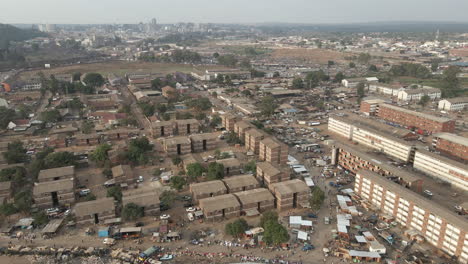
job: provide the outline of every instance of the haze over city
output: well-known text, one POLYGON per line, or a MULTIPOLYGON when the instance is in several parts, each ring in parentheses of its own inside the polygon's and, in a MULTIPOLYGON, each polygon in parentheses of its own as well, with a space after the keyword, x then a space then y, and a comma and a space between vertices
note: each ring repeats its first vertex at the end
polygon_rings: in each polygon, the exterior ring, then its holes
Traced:
POLYGON ((64 24, 136 23, 148 20, 156 16, 161 23, 190 22, 207 23, 250 23, 273 22, 302 23, 345 23, 387 21, 436 21, 467 22, 466 10, 468 10, 468 1, 458 0, 409 0, 378 1, 372 0, 293 0, 289 1, 281 0, 257 0, 253 1, 245 0, 175 0, 171 1, 151 0, 101 0, 97 1, 85 0, 68 1, 60 0, 19 0, 15 1, 3 1, 0 23, 39 23, 64 24))
POLYGON ((113 0, 4 0, 0 5, 0 263, 23 264, 57 263, 66 264, 191 264, 210 263, 331 264, 335 263, 438 264, 468 264, 468 27, 468 0, 113 0))

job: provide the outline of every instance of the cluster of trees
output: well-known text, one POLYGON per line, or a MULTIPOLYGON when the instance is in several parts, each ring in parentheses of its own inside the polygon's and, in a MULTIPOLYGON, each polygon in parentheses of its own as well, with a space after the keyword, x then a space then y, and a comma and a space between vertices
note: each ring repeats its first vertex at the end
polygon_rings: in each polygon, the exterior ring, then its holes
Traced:
POLYGON ((3 153, 3 157, 4 157, 8 164, 13 164, 26 162, 28 159, 28 155, 26 154, 27 150, 25 149, 23 144, 21 141, 17 140, 10 143, 8 143, 7 149, 8 150, 3 153))
POLYGON ((451 66, 444 70, 442 80, 442 96, 445 97, 454 97, 458 96, 463 92, 463 88, 460 86, 460 82, 458 78, 457 79, 457 74, 460 73, 460 69, 455 66, 451 66))
POLYGON ((148 163, 149 162, 149 158, 148 154, 153 148, 149 141, 146 137, 138 137, 140 138, 132 139, 129 144, 128 151, 124 152, 124 156, 125 160, 126 160, 133 164, 143 165, 148 163))
POLYGON ((402 63, 404 64, 397 65, 393 65, 390 70, 390 73, 394 76, 408 76, 412 77, 425 79, 430 77, 431 75, 430 70, 424 66, 419 64, 409 63, 402 63))
POLYGON ((83 79, 83 82, 87 85, 93 87, 99 87, 105 84, 105 80, 101 74, 97 73, 87 73, 83 79))
POLYGON ((28 117, 29 113, 33 112, 32 111, 32 107, 30 105, 26 105, 22 104, 17 107, 16 112, 15 109, 11 109, 1 106, 0 109, 0 128, 6 128, 10 122, 16 119, 24 119, 28 117))
POLYGON ((69 101, 63 102, 55 108, 62 109, 66 108, 73 109, 79 109, 77 110, 84 108, 84 105, 78 97, 76 97, 69 101))
POLYGON ((199 98, 190 100, 186 103, 187 107, 189 107, 197 111, 204 111, 209 110, 212 106, 212 104, 209 98, 203 97, 201 98, 199 98))
POLYGON ((248 230, 249 226, 245 219, 241 218, 240 218, 231 223, 226 224, 225 229, 226 234, 230 235, 236 238, 238 238, 240 237, 248 230))
POLYGON ((152 89, 156 90, 160 90, 164 87, 167 86, 175 87, 176 85, 176 80, 171 76, 173 75, 167 75, 166 78, 157 78, 151 81, 151 85, 152 89))
POLYGON ((260 220, 260 226, 264 229, 263 240, 267 245, 278 245, 282 243, 286 243, 289 239, 289 235, 287 229, 282 225, 278 221, 278 214, 273 211, 270 211, 263 213, 263 214, 260 220))
POLYGON ((110 145, 105 143, 98 146, 96 148, 90 155, 90 160, 91 160, 97 164, 99 166, 103 167, 108 160, 108 151, 111 150, 111 146, 110 145))
POLYGON ((144 216, 144 208, 139 206, 134 203, 130 203, 126 205, 125 205, 122 210, 122 218, 126 221, 134 221, 144 216))
POLYGON ((182 190, 187 183, 185 177, 179 176, 174 176, 170 178, 170 183, 171 187, 179 191, 182 190))
POLYGON ((238 134, 233 131, 231 131, 225 136, 228 144, 241 144, 243 143, 238 134))
POLYGON ((272 116, 275 112, 275 111, 278 107, 278 105, 275 99, 271 96, 264 96, 261 100, 260 105, 259 103, 259 108, 261 112, 261 115, 268 117, 272 116))
POLYGON ((55 109, 51 110, 48 110, 40 113, 39 118, 42 121, 48 123, 55 123, 61 120, 61 115, 59 110, 55 109))
POLYGON ((311 208, 316 211, 318 211, 321 207, 325 198, 325 193, 318 187, 316 186, 311 188, 311 196, 309 200, 311 208))
POLYGON ((237 65, 238 61, 238 60, 233 54, 219 55, 218 53, 218 56, 214 55, 215 58, 217 58, 219 64, 225 66, 230 67, 234 67, 237 65))
POLYGON ((357 89, 358 103, 359 105, 361 101, 365 96, 365 84, 361 82, 359 84, 358 82, 357 89))
POLYGON ((187 50, 175 50, 171 55, 167 54, 157 56, 153 53, 152 52, 143 54, 138 57, 138 60, 149 62, 170 63, 170 62, 179 63, 200 63, 202 59, 201 55, 199 53, 187 50))
MULTIPOLYGON (((81 73, 74 73, 72 78, 73 82, 71 84, 70 82, 57 80, 53 74, 48 78, 41 72, 37 74, 41 81, 42 87, 42 92, 45 92, 47 90, 53 93, 68 94, 78 93, 91 94, 95 93, 95 86, 94 85, 95 81, 93 75, 95 76, 95 74, 91 74, 91 77, 86 81, 90 82, 85 85, 80 81, 81 73)), ((105 83, 103 81, 101 85, 105 83)), ((104 80, 102 76, 100 77, 104 80)))
POLYGON ((224 174, 224 165, 220 163, 215 162, 211 162, 208 166, 207 171, 207 179, 210 180, 216 180, 223 179, 225 175, 224 174))
POLYGON ((198 163, 192 163, 188 165, 187 166, 186 170, 186 174, 188 178, 191 182, 195 181, 201 177, 202 177, 203 173, 207 171, 205 169, 200 163, 196 162, 198 163))
MULTIPOLYGON (((309 72, 304 79, 297 77, 293 80, 292 87, 295 89, 313 88, 317 86, 323 81, 327 81, 331 78, 327 75, 321 70, 317 71, 309 72)), ((340 78, 340 76, 337 77, 340 78)), ((344 78, 344 76, 341 77, 344 78)))

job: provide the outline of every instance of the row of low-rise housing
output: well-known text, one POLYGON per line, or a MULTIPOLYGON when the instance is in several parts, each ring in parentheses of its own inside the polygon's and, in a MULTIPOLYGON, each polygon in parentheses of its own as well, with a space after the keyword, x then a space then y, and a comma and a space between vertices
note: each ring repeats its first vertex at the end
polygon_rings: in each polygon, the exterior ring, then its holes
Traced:
POLYGON ((381 100, 372 99, 368 101, 364 100, 361 104, 361 111, 367 115, 376 116, 388 122, 393 123, 410 128, 416 128, 422 131, 431 133, 442 132, 453 132, 455 129, 455 120, 450 119, 445 117, 441 117, 427 114, 410 110, 400 107, 385 103, 381 100))
POLYGON ((398 223, 424 237, 427 242, 447 253, 451 256, 455 256, 461 263, 468 263, 468 224, 466 219, 455 214, 445 207, 439 205, 411 191, 404 187, 394 183, 383 177, 373 172, 365 170, 357 171, 354 189, 355 193, 367 201, 373 206, 385 213, 395 218, 398 223))

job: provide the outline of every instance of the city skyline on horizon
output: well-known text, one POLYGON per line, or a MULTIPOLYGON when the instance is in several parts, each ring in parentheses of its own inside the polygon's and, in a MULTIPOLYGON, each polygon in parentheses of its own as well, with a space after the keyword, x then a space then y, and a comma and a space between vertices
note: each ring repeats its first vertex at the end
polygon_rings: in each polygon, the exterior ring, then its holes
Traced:
POLYGON ((279 0, 260 0, 253 2, 245 0, 229 1, 199 0, 200 1, 174 0, 170 2, 145 0, 123 1, 102 0, 95 2, 88 0, 77 0, 71 13, 69 2, 57 0, 34 1, 30 0, 19 0, 15 2, 6 3, 2 4, 3 14, 0 23, 15 24, 136 24, 142 22, 147 22, 154 18, 163 24, 169 24, 181 22, 228 24, 288 23, 299 24, 333 24, 356 23, 391 22, 422 22, 426 21, 459 23, 468 22, 464 9, 468 11, 468 2, 461 2, 457 0, 448 0, 441 3, 434 0, 414 0, 410 2, 402 0, 398 0, 376 4, 374 0, 358 0, 354 1, 340 0, 325 1, 317 0, 290 0, 286 6, 279 0), (30 7, 27 9, 17 9, 18 5, 30 7))

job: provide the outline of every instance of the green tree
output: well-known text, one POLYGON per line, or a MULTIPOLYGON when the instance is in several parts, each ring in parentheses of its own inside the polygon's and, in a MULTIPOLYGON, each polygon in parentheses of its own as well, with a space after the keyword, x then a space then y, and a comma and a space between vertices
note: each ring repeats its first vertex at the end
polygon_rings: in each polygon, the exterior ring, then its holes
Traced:
POLYGON ((75 81, 80 81, 81 79, 82 74, 79 72, 75 72, 74 74, 73 72, 72 79, 75 83, 75 81))
POLYGON ((233 131, 230 131, 226 136, 226 140, 228 144, 242 144, 242 140, 239 138, 238 134, 233 131))
POLYGON ((122 216, 125 221, 134 221, 144 216, 144 208, 139 206, 134 203, 129 203, 124 206, 122 210, 122 216))
POLYGON ((261 218, 260 219, 259 227, 260 226, 263 228, 265 228, 267 222, 271 221, 276 222, 278 222, 278 215, 276 211, 267 211, 263 213, 261 218))
POLYGON ((357 59, 359 63, 364 64, 368 64, 371 59, 371 55, 367 53, 363 53, 359 54, 359 55, 357 59))
POLYGON ((27 158, 28 157, 26 153, 27 151, 24 147, 22 142, 18 140, 8 143, 7 150, 7 151, 3 153, 3 155, 8 164, 21 163, 26 162, 27 158))
POLYGON ((287 230, 284 226, 277 222, 273 221, 267 221, 265 224, 263 237, 263 241, 268 245, 279 245, 283 243, 285 243, 289 241, 289 235, 287 230))
POLYGON ((6 108, 6 107, 1 106, 0 109, 0 128, 6 128, 11 121, 15 119, 16 115, 16 114, 15 110, 6 108))
POLYGON ((187 183, 185 178, 181 176, 174 176, 170 178, 170 181, 171 187, 179 191, 182 190, 187 183))
POLYGON ((93 201, 97 199, 97 197, 93 194, 91 193, 86 196, 85 197, 85 201, 93 201))
POLYGON ((86 120, 82 122, 81 129, 82 133, 86 134, 90 134, 92 131, 94 127, 94 123, 92 121, 86 120))
POLYGON ((302 78, 298 77, 296 77, 295 79, 294 77, 292 84, 292 88, 297 89, 303 89, 304 87, 304 83, 302 78))
POLYGON ((152 150, 153 148, 149 141, 146 137, 138 137, 140 138, 133 139, 130 141, 129 146, 127 151, 123 153, 123 154, 127 160, 134 164, 138 164, 142 165, 147 163, 149 161, 148 152, 152 150))
POLYGON ((235 67, 238 61, 234 55, 230 54, 225 54, 227 55, 222 55, 217 58, 219 64, 229 67, 235 67))
POLYGON ((108 151, 111 150, 111 146, 109 144, 103 143, 105 144, 101 144, 98 146, 96 148, 90 155, 90 159, 95 162, 101 166, 103 166, 106 160, 107 162, 108 158, 108 151))
POLYGON ((309 201, 310 205, 313 210, 318 211, 321 207, 325 198, 325 194, 324 193, 319 187, 316 186, 311 189, 311 195, 309 201))
POLYGON ((439 62, 437 61, 432 61, 431 64, 431 70, 432 72, 436 72, 438 70, 439 66, 439 62))
POLYGON ((210 180, 216 180, 223 179, 224 177, 224 168, 223 164, 218 163, 214 162, 212 162, 208 165, 207 174, 207 179, 210 180))
POLYGON ((225 231, 227 234, 237 238, 241 237, 249 227, 248 224, 245 219, 241 218, 240 218, 231 223, 226 224, 225 229, 225 231))
POLYGON ((0 214, 5 216, 9 216, 18 212, 17 208, 12 204, 8 203, 0 205, 0 214))
POLYGON ((193 181, 201 177, 205 171, 205 169, 199 162, 195 163, 188 164, 186 170, 187 170, 186 173, 190 180, 193 181))
POLYGON ((61 116, 59 111, 56 109, 53 110, 45 111, 40 114, 39 119, 44 122, 51 123, 55 123, 61 120, 61 116))
POLYGON ((430 99, 431 98, 427 95, 423 95, 420 99, 418 103, 420 105, 424 107, 429 103, 430 99))
POLYGON ((378 72, 379 70, 376 65, 372 64, 373 65, 370 65, 368 70, 371 72, 378 72))
POLYGON ((274 72, 273 74, 273 78, 277 78, 280 77, 280 73, 278 72, 274 72))
POLYGON ((177 196, 175 192, 166 190, 162 192, 159 198, 160 198, 161 205, 162 204, 171 205, 175 200, 177 196))
POLYGON ((278 105, 275 100, 272 96, 264 96, 261 101, 259 108, 263 116, 269 117, 273 115, 278 106, 278 105))
POLYGON ((442 96, 445 97, 454 97, 460 94, 462 91, 459 80, 457 77, 458 73, 460 73, 460 69, 456 66, 449 66, 448 68, 444 70, 443 74, 442 85, 442 96))
POLYGON ((354 62, 350 62, 349 65, 350 68, 355 68, 356 66, 354 62))
POLYGON ((205 111, 211 108, 212 106, 212 104, 208 98, 204 97, 201 98, 193 99, 187 102, 186 105, 189 107, 194 109, 198 111, 205 111))
POLYGON ((30 190, 26 190, 18 192, 14 196, 14 204, 16 208, 20 211, 24 213, 26 213, 30 211, 33 201, 30 190))
POLYGON ((341 83, 342 80, 345 79, 345 75, 341 72, 338 72, 335 76, 333 80, 334 83, 341 83))
POLYGON ((155 106, 153 104, 145 102, 139 102, 138 105, 142 111, 145 116, 148 117, 153 116, 155 112, 155 106))
POLYGON ((105 81, 102 75, 98 73, 87 73, 84 78, 83 81, 86 85, 93 87, 99 87, 103 85, 104 85, 105 81))
POLYGON ((246 172, 250 172, 255 173, 256 171, 256 161, 254 160, 252 160, 250 161, 244 165, 244 171, 246 172))
POLYGON ((216 127, 221 124, 222 120, 220 116, 216 114, 211 117, 210 126, 214 128, 215 127, 216 127))
POLYGON ((360 103, 362 99, 363 97, 364 99, 365 93, 365 84, 361 82, 362 83, 358 83, 357 88, 358 103, 360 103))
POLYGON ((173 158, 172 156, 172 161, 173 165, 179 166, 182 162, 182 159, 178 156, 174 156, 173 158))
POLYGON ((240 66, 239 64, 240 67, 245 69, 249 69, 251 68, 251 64, 249 59, 245 58, 240 62, 240 66))
POLYGON ((73 153, 69 152, 54 152, 47 155, 44 160, 44 164, 45 168, 55 168, 67 166, 72 166, 76 165, 76 158, 73 153))
POLYGON ((48 217, 44 211, 39 211, 33 215, 33 224, 36 226, 42 226, 46 225, 49 221, 48 217))
POLYGON ((121 202, 122 200, 122 192, 120 186, 113 186, 107 189, 107 197, 113 197, 116 201, 121 202))

